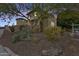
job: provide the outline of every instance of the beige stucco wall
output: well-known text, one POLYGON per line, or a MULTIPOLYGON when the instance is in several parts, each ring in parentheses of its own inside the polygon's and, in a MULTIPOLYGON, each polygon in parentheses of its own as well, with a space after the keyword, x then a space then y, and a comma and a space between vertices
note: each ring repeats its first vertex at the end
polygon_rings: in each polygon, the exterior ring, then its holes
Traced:
POLYGON ((17 20, 17 25, 26 25, 26 21, 22 20, 17 20))

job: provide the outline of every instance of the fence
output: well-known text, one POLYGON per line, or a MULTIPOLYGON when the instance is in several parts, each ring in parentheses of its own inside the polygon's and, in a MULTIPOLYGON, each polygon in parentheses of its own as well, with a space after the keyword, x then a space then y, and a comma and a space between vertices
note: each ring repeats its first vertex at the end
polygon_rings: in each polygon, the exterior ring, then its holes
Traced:
POLYGON ((73 24, 72 22, 72 33, 79 32, 79 24, 73 24))

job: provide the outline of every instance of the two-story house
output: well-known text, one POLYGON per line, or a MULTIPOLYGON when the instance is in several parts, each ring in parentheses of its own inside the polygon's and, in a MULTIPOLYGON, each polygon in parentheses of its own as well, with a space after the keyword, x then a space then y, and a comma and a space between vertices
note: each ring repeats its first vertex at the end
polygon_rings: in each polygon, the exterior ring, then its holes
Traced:
MULTIPOLYGON (((42 21, 44 22, 40 22, 40 21, 37 16, 37 12, 35 11, 31 11, 27 13, 28 16, 30 20, 32 20, 34 26, 35 21, 36 22, 38 23, 36 24, 35 25, 37 29, 37 30, 41 28, 43 28, 43 29, 48 26, 54 27, 55 26, 56 26, 57 15, 55 13, 53 16, 52 12, 48 12, 52 15, 49 17, 48 15, 48 18, 44 20, 42 21), (39 21, 36 21, 37 20, 39 21)), ((41 31, 41 30, 40 29, 40 31, 41 31)))

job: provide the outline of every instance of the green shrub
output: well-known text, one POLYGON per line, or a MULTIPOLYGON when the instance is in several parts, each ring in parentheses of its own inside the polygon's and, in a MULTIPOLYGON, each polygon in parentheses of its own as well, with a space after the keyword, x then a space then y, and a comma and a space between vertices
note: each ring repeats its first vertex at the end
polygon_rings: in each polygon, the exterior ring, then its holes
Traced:
POLYGON ((72 23, 77 24, 79 24, 79 11, 66 10, 66 11, 61 12, 58 16, 57 21, 57 25, 63 27, 61 28, 65 28, 69 30, 70 29, 71 31, 72 27, 72 23))
POLYGON ((14 34, 12 37, 12 43, 17 43, 15 42, 21 41, 20 38, 19 34, 14 34))
POLYGON ((12 42, 15 43, 19 41, 26 40, 28 40, 28 36, 31 37, 31 32, 27 30, 30 30, 26 28, 23 29, 14 33, 14 35, 12 37, 12 42))
POLYGON ((48 40, 53 41, 59 39, 62 35, 64 31, 65 30, 63 30, 59 27, 48 27, 44 29, 44 33, 48 39, 48 40))
POLYGON ((34 33, 39 32, 39 28, 38 27, 34 27, 33 29, 32 27, 32 32, 34 33))

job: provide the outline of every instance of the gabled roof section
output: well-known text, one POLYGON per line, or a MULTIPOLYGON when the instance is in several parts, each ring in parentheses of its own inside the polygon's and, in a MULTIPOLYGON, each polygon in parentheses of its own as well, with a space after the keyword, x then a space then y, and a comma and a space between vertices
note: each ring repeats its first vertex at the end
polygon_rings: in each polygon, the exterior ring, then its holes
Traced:
POLYGON ((22 18, 18 18, 15 20, 27 20, 23 18, 22 18))
POLYGON ((32 10, 30 11, 25 15, 29 15, 35 12, 36 11, 32 10))

